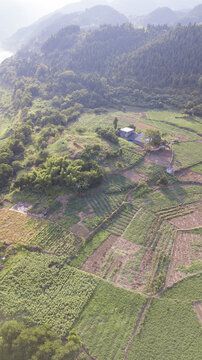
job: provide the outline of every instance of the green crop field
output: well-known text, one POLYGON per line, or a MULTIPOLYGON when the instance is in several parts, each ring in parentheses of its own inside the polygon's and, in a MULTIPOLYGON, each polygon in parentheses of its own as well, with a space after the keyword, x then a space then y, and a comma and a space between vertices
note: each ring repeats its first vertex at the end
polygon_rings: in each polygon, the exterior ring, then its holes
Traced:
POLYGON ((201 300, 202 302, 202 273, 196 275, 188 277, 174 285, 174 286, 166 290, 161 296, 164 298, 193 301, 201 300))
POLYGON ((96 193, 88 196, 87 199, 90 205, 94 211, 97 216, 105 217, 109 216, 112 212, 119 208, 123 201, 125 197, 126 196, 122 193, 116 194, 112 194, 96 193))
POLYGON ((104 192, 108 194, 112 193, 116 193, 123 192, 128 190, 135 185, 134 184, 134 183, 120 174, 115 174, 117 175, 111 175, 104 180, 103 187, 104 192))
POLYGON ((131 346, 127 360, 149 360, 153 359, 158 360, 200 360, 202 357, 202 329, 193 308, 191 304, 181 303, 169 301, 159 301, 158 299, 154 299, 146 314, 145 320, 140 329, 131 346))
POLYGON ((147 243, 149 236, 149 229, 153 226, 151 225, 157 222, 157 218, 152 213, 146 212, 145 213, 143 209, 141 210, 140 210, 132 221, 125 233, 124 236, 126 239, 131 241, 137 244, 141 244, 144 245, 147 243))
POLYGON ((132 219, 134 215, 137 210, 130 204, 126 204, 123 208, 121 212, 116 215, 114 219, 113 219, 107 223, 107 231, 108 231, 113 234, 119 236, 121 236, 132 219))
POLYGON ((81 243, 81 240, 78 238, 73 234, 68 232, 59 225, 58 225, 54 223, 48 223, 32 240, 32 244, 36 244, 44 249, 49 251, 53 254, 59 255, 63 255, 67 257, 71 256, 81 243))
POLYGON ((133 294, 121 289, 116 288, 106 282, 102 282, 97 287, 93 296, 78 320, 75 325, 82 339, 86 345, 89 352, 93 357, 99 354, 99 360, 118 360, 123 359, 126 346, 130 339, 130 337, 141 309, 146 299, 145 297, 139 294, 133 294))
POLYGON ((53 256, 26 252, 26 253, 17 255, 15 260, 10 267, 8 262, 6 268, 0 273, 0 286, 1 290, 0 305, 0 312, 1 318, 22 320, 29 324, 42 324, 49 323, 58 334, 65 335, 72 326, 75 320, 80 314, 85 305, 89 300, 92 295, 97 284, 95 278, 90 275, 79 271, 64 264, 64 259, 53 256))
POLYGON ((197 152, 196 149, 196 142, 189 142, 187 143, 181 143, 174 145, 173 144, 174 156, 174 164, 178 166, 179 167, 187 167, 196 164, 201 161, 202 145, 201 141, 197 143, 197 152))
POLYGON ((202 162, 201 164, 193 166, 192 168, 191 166, 191 170, 200 174, 202 174, 202 162))

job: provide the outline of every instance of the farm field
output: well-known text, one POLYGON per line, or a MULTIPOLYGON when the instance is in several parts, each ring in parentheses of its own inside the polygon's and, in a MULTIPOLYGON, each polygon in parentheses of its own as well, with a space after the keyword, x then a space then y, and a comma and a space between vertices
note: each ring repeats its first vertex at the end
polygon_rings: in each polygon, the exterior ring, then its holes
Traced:
POLYGON ((164 298, 175 299, 179 300, 196 301, 202 301, 202 271, 201 273, 194 275, 188 277, 177 283, 172 287, 167 289, 161 296, 164 298))
POLYGON ((197 145, 197 152, 196 149, 196 142, 191 142, 187 143, 181 143, 174 145, 173 144, 174 156, 174 166, 178 168, 182 168, 197 164, 197 163, 201 161, 202 146, 202 142, 198 142, 197 145))
POLYGON ((13 243, 28 244, 38 231, 43 228, 45 224, 42 220, 35 218, 29 217, 26 215, 15 212, 5 208, 1 208, 0 211, 0 241, 2 242, 13 243))
POLYGON ((184 231, 182 232, 178 232, 176 236, 172 251, 171 261, 168 269, 166 281, 166 287, 169 287, 176 283, 185 277, 189 274, 195 273, 202 270, 202 239, 200 234, 191 233, 184 231))
POLYGON ((97 285, 98 281, 90 275, 81 272, 64 264, 64 259, 53 256, 42 254, 25 253, 16 256, 15 262, 10 268, 8 263, 6 268, 2 271, 0 281, 1 285, 0 310, 1 317, 19 319, 28 324, 40 324, 49 323, 58 334, 65 335, 68 329, 71 328, 74 322, 92 295, 97 285))
POLYGON ((115 359, 119 360, 124 358, 124 354, 132 332, 140 312, 143 306, 146 301, 145 297, 138 294, 133 294, 119 288, 116 288, 109 284, 105 283, 100 283, 96 289, 93 296, 83 312, 80 318, 75 325, 87 347, 91 356, 95 356, 99 353, 99 359, 102 360, 108 359, 110 360, 115 359))
POLYGON ((131 345, 127 359, 132 360, 146 359, 171 360, 180 360, 178 359, 188 360, 193 359, 200 360, 202 356, 202 329, 192 306, 191 303, 180 303, 173 301, 160 301, 157 299, 153 299, 150 307, 147 311, 145 319, 143 323, 140 327, 139 332, 131 345))
MULTIPOLYGON (((68 156, 71 160, 79 159, 85 148, 88 156, 94 145, 98 146, 98 154, 92 154, 93 160, 98 161, 104 174, 103 181, 91 189, 67 190, 65 186, 56 185, 41 192, 19 189, 3 194, 0 200, 0 318, 22 320, 28 325, 49 323, 60 336, 66 335, 73 327, 78 332, 89 360, 202 360, 201 330, 202 296, 201 165, 201 119, 170 111, 155 111, 143 112, 137 109, 127 112, 112 110, 99 115, 89 112, 81 115, 76 121, 70 121, 67 127, 62 126, 60 135, 48 139, 47 153, 51 156, 68 156), (118 144, 102 138, 94 132, 98 126, 112 127, 114 117, 118 117, 118 128, 133 125, 141 132, 147 129, 159 129, 162 136, 174 150, 174 169, 179 169, 171 176, 166 171, 172 160, 171 148, 162 149, 151 154, 141 147, 119 138, 118 144), (19 204, 32 204, 31 213, 19 213, 19 204), (113 156, 118 150, 118 157, 113 156)), ((49 102, 41 103, 34 100, 34 108, 39 109, 49 102)), ((34 149, 28 148, 28 153, 34 149)))

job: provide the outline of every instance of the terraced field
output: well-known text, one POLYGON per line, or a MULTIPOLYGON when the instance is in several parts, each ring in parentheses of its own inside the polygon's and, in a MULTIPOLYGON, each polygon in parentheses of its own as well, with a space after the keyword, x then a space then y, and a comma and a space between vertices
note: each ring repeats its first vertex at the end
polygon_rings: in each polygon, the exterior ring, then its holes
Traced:
POLYGON ((128 205, 125 205, 122 211, 116 215, 115 219, 111 220, 107 225, 107 231, 108 231, 112 234, 117 235, 115 236, 120 236, 122 235, 134 216, 137 210, 130 204, 126 204, 128 205))
POLYGON ((120 206, 124 199, 124 194, 120 193, 121 194, 113 194, 109 195, 101 193, 95 193, 94 195, 90 195, 88 198, 88 202, 89 204, 92 208, 97 216, 106 217, 112 213, 114 211, 120 206))
POLYGON ((140 209, 135 215, 132 221, 124 234, 124 237, 128 240, 133 242, 137 244, 146 245, 150 238, 149 234, 153 231, 152 230, 155 226, 158 227, 157 222, 158 224, 158 220, 155 216, 155 215, 142 209, 140 209))

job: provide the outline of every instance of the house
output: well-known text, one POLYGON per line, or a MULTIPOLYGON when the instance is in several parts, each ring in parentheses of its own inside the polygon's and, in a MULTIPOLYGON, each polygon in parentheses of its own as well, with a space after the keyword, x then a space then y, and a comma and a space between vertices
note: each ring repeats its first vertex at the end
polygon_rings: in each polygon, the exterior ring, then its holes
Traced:
POLYGON ((134 129, 129 127, 125 127, 125 128, 120 129, 120 137, 125 139, 128 140, 132 138, 133 139, 135 134, 134 129))

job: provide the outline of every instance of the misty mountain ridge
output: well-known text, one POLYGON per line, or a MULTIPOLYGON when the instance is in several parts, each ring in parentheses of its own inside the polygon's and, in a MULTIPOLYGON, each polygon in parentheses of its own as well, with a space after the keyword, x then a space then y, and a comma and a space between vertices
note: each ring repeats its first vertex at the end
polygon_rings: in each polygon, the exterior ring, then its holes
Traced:
POLYGON ((166 24, 170 26, 173 26, 177 24, 177 23, 181 23, 182 25, 186 25, 190 23, 194 23, 198 24, 202 22, 202 4, 201 4, 189 11, 174 11, 167 7, 161 7, 156 9, 149 14, 145 16, 135 17, 131 19, 133 23, 137 26, 147 26, 148 24, 157 25, 161 25, 166 24))
POLYGON ((36 38, 38 43, 41 43, 46 40, 52 35, 61 29, 69 25, 77 25, 83 28, 88 29, 94 27, 98 27, 101 25, 108 25, 106 24, 115 25, 122 24, 128 22, 128 20, 126 16, 120 13, 111 7, 104 5, 98 5, 81 12, 77 12, 69 14, 63 14, 57 12, 45 17, 28 27, 20 29, 11 37, 6 41, 6 47, 13 50, 19 50, 22 46, 26 45, 29 41, 36 38))

